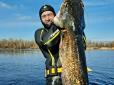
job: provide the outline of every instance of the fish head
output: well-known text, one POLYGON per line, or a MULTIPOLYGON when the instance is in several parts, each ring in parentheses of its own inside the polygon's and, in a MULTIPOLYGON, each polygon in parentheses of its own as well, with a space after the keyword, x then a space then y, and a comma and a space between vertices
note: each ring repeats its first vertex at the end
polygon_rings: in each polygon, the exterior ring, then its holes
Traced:
POLYGON ((72 30, 74 25, 74 20, 72 14, 72 8, 70 7, 70 3, 64 1, 64 3, 62 3, 62 4, 59 11, 55 17, 54 18, 54 24, 60 27, 61 28, 71 28, 72 26, 72 30))

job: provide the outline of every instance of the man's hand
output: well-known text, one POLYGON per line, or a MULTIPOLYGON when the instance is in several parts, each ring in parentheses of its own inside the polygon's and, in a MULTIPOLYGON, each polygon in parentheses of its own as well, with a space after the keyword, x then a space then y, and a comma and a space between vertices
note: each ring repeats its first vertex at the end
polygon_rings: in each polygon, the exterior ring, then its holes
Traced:
POLYGON ((55 16, 53 20, 53 23, 57 26, 61 28, 65 28, 63 27, 63 23, 62 19, 61 19, 57 16, 55 16))

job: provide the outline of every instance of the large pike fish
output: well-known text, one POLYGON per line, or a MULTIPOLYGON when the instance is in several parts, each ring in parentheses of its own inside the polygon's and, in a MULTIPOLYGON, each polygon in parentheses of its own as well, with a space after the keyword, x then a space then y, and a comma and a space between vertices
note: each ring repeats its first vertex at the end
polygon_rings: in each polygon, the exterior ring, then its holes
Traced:
POLYGON ((57 15, 54 19, 54 23, 58 26, 65 29, 61 29, 61 34, 60 51, 60 58, 62 65, 62 79, 63 85, 88 85, 88 79, 87 70, 85 54, 82 41, 82 37, 79 33, 79 26, 80 22, 79 20, 82 12, 83 6, 83 4, 81 0, 64 0, 61 6, 60 10, 57 15))

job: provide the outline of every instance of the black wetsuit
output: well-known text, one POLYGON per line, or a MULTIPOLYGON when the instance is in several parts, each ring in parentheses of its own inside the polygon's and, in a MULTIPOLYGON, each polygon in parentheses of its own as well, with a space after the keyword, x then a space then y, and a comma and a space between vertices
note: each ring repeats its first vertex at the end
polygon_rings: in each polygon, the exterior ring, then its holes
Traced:
MULTIPOLYGON (((59 51, 60 35, 60 31, 53 23, 50 28, 50 29, 43 28, 36 30, 35 35, 35 40, 36 42, 43 54, 46 59, 45 66, 46 64, 46 70, 51 70, 53 68, 60 68, 61 66, 61 64, 59 58, 59 51)), ((46 84, 47 85, 52 85, 53 82, 54 84, 55 85, 62 85, 60 75, 61 77, 61 73, 56 73, 58 72, 53 73, 49 72, 51 73, 48 75, 46 75, 46 81, 47 79, 46 84)))

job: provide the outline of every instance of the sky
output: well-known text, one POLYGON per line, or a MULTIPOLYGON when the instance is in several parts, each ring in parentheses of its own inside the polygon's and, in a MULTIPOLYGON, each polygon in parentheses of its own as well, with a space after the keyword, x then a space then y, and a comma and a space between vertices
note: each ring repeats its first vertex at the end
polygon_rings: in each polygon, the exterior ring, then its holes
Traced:
MULTIPOLYGON (((34 34, 35 30, 36 30, 42 27, 42 25, 39 18, 39 10, 41 6, 45 4, 49 4, 53 6, 56 12, 56 14, 59 10, 61 4, 63 0, 0 0, 0 39, 11 39, 9 38, 18 39, 33 40, 34 38, 34 34)), ((98 41, 114 41, 114 0, 83 0, 85 6, 84 10, 85 14, 85 24, 86 22, 85 32, 87 39, 87 40, 98 41)))

